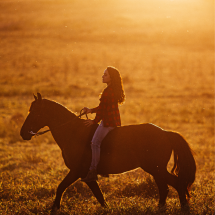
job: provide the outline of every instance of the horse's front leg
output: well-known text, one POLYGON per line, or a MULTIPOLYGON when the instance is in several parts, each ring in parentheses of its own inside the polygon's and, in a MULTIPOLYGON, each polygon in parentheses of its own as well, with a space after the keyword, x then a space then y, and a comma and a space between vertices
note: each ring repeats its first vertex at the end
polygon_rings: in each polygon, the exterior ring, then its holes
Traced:
POLYGON ((105 200, 101 190, 99 187, 98 183, 95 181, 91 181, 93 182, 86 182, 86 183, 92 191, 94 195, 99 202, 102 206, 107 208, 108 206, 105 200))
POLYGON ((59 185, 57 189, 56 196, 52 209, 52 213, 53 213, 59 209, 60 207, 60 203, 62 195, 66 188, 69 186, 78 179, 77 173, 76 175, 75 173, 70 171, 67 175, 59 185))

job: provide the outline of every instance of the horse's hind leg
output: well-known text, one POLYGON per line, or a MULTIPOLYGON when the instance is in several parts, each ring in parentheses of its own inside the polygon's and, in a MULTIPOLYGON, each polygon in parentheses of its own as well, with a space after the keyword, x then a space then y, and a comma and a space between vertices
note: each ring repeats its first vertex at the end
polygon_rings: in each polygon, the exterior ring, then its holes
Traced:
POLYGON ((159 190, 159 197, 160 195, 159 205, 160 207, 165 206, 166 202, 166 200, 169 190, 166 179, 162 173, 157 172, 155 175, 153 175, 154 178, 159 190))
POLYGON ((78 178, 74 173, 70 171, 67 175, 59 185, 57 189, 56 197, 52 208, 52 212, 53 212, 60 208, 60 203, 62 195, 66 188, 69 186, 78 179, 78 178))
POLYGON ((186 198, 186 194, 187 188, 182 186, 179 181, 178 177, 169 173, 170 172, 166 171, 166 175, 165 173, 167 179, 167 183, 177 190, 179 197, 181 206, 184 207, 184 206, 187 207, 188 203, 187 199, 186 198))
POLYGON ((86 183, 92 191, 94 195, 99 202, 103 207, 108 207, 108 206, 99 187, 98 183, 96 181, 92 181, 90 182, 86 182, 86 183))

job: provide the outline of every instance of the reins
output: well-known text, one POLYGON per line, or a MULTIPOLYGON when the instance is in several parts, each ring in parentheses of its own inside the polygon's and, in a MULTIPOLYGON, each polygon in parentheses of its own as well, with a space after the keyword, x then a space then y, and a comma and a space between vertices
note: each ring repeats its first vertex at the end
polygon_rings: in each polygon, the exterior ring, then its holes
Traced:
MULTIPOLYGON (((28 132, 34 136, 39 136, 48 132, 52 130, 49 129, 47 130, 35 133, 32 131, 28 132)), ((71 122, 73 120, 71 120, 58 126, 52 129, 54 130, 67 124, 71 122)), ((87 114, 83 113, 82 114, 83 109, 81 109, 80 114, 79 113, 78 118, 81 118, 81 116, 86 115, 87 120, 88 118, 87 114)))

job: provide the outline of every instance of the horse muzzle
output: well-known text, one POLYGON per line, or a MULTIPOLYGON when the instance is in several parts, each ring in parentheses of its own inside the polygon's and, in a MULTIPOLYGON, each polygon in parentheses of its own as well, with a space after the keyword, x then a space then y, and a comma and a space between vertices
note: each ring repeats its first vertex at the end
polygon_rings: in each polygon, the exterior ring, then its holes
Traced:
POLYGON ((26 132, 23 132, 21 129, 20 134, 23 140, 31 140, 32 136, 34 136, 33 132, 28 132, 30 131, 26 132))

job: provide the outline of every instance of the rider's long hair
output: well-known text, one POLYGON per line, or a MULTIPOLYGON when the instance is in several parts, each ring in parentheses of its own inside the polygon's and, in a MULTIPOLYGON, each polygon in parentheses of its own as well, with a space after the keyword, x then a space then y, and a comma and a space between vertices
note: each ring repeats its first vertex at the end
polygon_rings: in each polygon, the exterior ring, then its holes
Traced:
POLYGON ((119 70, 113 67, 109 66, 108 65, 107 70, 110 76, 111 80, 111 85, 114 91, 115 96, 117 101, 118 101, 119 104, 123 104, 125 101, 125 95, 123 85, 122 79, 119 71, 117 71, 119 70))

